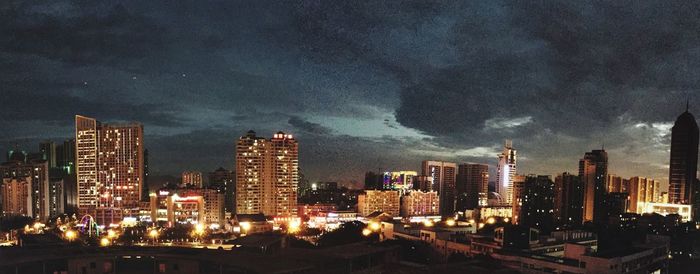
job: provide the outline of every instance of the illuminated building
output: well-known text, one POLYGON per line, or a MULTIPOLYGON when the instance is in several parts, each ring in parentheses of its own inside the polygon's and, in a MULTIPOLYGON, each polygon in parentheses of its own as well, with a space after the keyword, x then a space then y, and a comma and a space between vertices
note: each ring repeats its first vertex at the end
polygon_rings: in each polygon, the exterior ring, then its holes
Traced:
MULTIPOLYGON (((523 202, 525 191, 525 183, 526 177, 523 175, 515 175, 512 181, 512 190, 513 200, 511 204, 510 203, 510 208, 512 208, 512 223, 519 224, 520 214, 523 202)), ((506 198, 501 197, 501 205, 505 205, 505 202, 503 200, 506 198)), ((497 206, 498 204, 492 202, 491 206, 497 206)))
POLYGON ((608 157, 606 151, 602 149, 585 153, 584 157, 579 162, 579 175, 584 186, 584 195, 583 206, 584 210, 583 217, 584 221, 607 222, 607 216, 606 209, 603 205, 605 204, 605 195, 607 191, 606 181, 607 177, 608 157))
POLYGON ((424 216, 428 216, 439 215, 439 197, 437 192, 435 191, 424 192, 420 191, 410 191, 405 195, 401 197, 401 217, 424 216))
POLYGON ((402 194, 409 190, 413 188, 413 178, 419 174, 415 171, 399 171, 397 172, 384 172, 382 189, 393 190, 399 190, 402 194))
POLYGON ((433 183, 433 179, 431 176, 419 175, 420 176, 415 176, 413 179, 414 188, 415 190, 426 191, 431 191, 432 189, 433 183))
POLYGON ((482 207, 479 207, 472 210, 465 210, 465 218, 482 221, 489 219, 490 217, 507 218, 513 219, 513 214, 512 216, 513 211, 511 206, 486 206, 482 207))
POLYGON ((670 214, 677 214, 681 216, 682 222, 688 222, 692 220, 692 216, 691 205, 674 204, 666 203, 645 203, 643 208, 641 209, 642 213, 654 213, 666 216, 670 214))
POLYGON ((267 139, 256 136, 254 131, 250 131, 244 136, 240 137, 237 144, 236 161, 236 214, 251 214, 262 213, 267 216, 274 216, 283 215, 294 216, 297 212, 298 162, 298 143, 291 135, 281 132, 275 133, 271 139, 267 139))
POLYGON ((0 165, 0 178, 2 178, 2 209, 4 215, 22 215, 45 221, 51 216, 50 207, 50 194, 49 183, 48 162, 41 160, 28 160, 23 151, 11 151, 9 154, 9 161, 0 165))
POLYGON ((455 211, 455 204, 457 165, 456 163, 437 161, 422 161, 422 175, 431 177, 433 183, 429 190, 437 191, 439 195, 440 205, 440 215, 445 216, 451 216, 455 211))
POLYGON ((628 192, 629 180, 623 179, 622 177, 610 174, 609 173, 606 179, 607 191, 608 192, 628 192))
POLYGON ((669 202, 673 204, 693 204, 693 216, 697 221, 699 214, 698 202, 700 202, 700 197, 695 197, 700 190, 700 186, 697 185, 697 171, 699 131, 695 117, 687 110, 677 118, 672 129, 670 158, 669 169, 669 202))
POLYGON ((196 188, 202 188, 203 186, 202 177, 202 173, 198 171, 186 171, 182 172, 182 178, 181 182, 182 186, 192 186, 196 188))
POLYGON ((165 221, 171 226, 176 223, 193 223, 216 224, 221 224, 225 221, 223 205, 224 201, 224 194, 215 189, 203 188, 205 189, 186 189, 162 189, 156 192, 150 194, 150 208, 151 220, 156 221, 165 221))
POLYGON ((324 213, 332 212, 337 210, 337 205, 328 203, 317 203, 313 204, 298 204, 298 216, 319 216, 319 214, 324 213))
POLYGON ((457 183, 457 211, 462 211, 466 209, 473 209, 479 206, 487 206, 487 201, 489 174, 489 166, 485 164, 460 164, 458 168, 457 183))
POLYGON ((627 212, 636 213, 643 213, 647 203, 654 203, 659 195, 659 183, 652 179, 648 179, 643 177, 633 177, 629 179, 629 200, 630 198, 629 211, 627 212))
POLYGON ((554 202, 554 213, 553 215, 556 223, 568 225, 570 227, 580 226, 583 222, 582 216, 583 210, 583 185, 579 176, 565 172, 555 177, 554 202))
POLYGON ((78 192, 78 206, 80 210, 91 207, 97 207, 127 209, 137 207, 141 197, 144 169, 143 127, 140 123, 118 124, 102 124, 92 118, 76 115, 76 168, 78 192))
POLYGON ((65 201, 64 197, 65 197, 64 193, 65 185, 63 179, 50 179, 48 191, 49 191, 48 196, 49 216, 57 216, 65 212, 65 201))
POLYGON ((386 213, 392 216, 400 216, 400 201, 399 192, 394 190, 367 190, 358 196, 358 214, 361 216, 367 216, 377 211, 386 213))
POLYGON ((524 185, 524 192, 520 214, 518 223, 529 227, 538 229, 546 235, 553 228, 554 188, 554 184, 550 176, 540 175, 538 176, 530 175, 526 177, 524 185))
POLYGON ((511 205, 513 202, 513 183, 517 168, 517 151, 513 148, 511 140, 506 140, 502 153, 498 157, 499 159, 497 169, 496 192, 498 192, 504 200, 507 205, 511 205))
POLYGON ((236 178, 235 173, 223 168, 224 167, 220 167, 214 171, 209 173, 209 186, 217 189, 224 194, 224 209, 227 214, 235 213, 235 194, 234 196, 235 188, 235 184, 236 178))
POLYGON ((201 196, 203 197, 204 207, 204 222, 207 224, 223 224, 225 221, 225 211, 224 207, 225 199, 225 194, 217 189, 207 188, 203 188, 195 191, 201 192, 201 196))

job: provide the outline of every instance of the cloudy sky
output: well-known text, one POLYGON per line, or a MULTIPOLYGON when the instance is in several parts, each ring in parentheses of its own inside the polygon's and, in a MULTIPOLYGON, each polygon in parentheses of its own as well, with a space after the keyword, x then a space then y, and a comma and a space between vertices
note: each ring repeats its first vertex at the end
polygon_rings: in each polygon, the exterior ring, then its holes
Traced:
POLYGON ((494 163, 504 139, 512 139, 519 152, 519 173, 553 174, 577 170, 577 160, 587 151, 605 146, 610 154, 610 171, 623 176, 646 176, 666 181, 671 125, 676 116, 685 110, 685 99, 691 97, 691 112, 700 110, 700 9, 695 1, 368 1, 102 1, 9 1, 0 4, 0 152, 16 143, 31 151, 39 140, 70 138, 74 114, 89 115, 103 121, 139 121, 144 123, 153 174, 176 174, 185 169, 213 170, 219 166, 233 167, 234 141, 251 128, 266 137, 280 129, 294 134, 301 141, 301 170, 312 180, 361 181, 365 170, 388 169, 417 169, 423 159, 494 163))

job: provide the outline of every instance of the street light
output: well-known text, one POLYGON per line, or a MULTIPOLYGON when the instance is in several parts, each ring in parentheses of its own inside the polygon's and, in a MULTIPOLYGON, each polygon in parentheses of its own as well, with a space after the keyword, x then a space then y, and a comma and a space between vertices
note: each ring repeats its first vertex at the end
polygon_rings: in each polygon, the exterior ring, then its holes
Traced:
POLYGON ((240 226, 243 231, 247 234, 248 230, 252 229, 251 228, 251 223, 249 222, 240 222, 240 226))
POLYGON ((159 233, 155 228, 149 231, 149 235, 153 240, 155 245, 158 236, 159 234, 159 233))
POLYGON ((364 236, 368 236, 373 232, 369 229, 366 228, 362 230, 363 237, 364 236))
POLYGON ((454 226, 456 225, 456 221, 453 219, 447 219, 446 221, 446 225, 449 226, 454 226))
POLYGON ((381 227, 381 225, 379 223, 375 222, 370 222, 369 226, 371 230, 376 231, 380 229, 381 227))
POLYGON ((287 231, 292 234, 300 231, 301 223, 298 221, 294 220, 289 222, 287 231))
POLYGON ((105 237, 101 239, 100 244, 103 247, 109 246, 110 244, 110 240, 107 238, 105 237))
POLYGON ((201 242, 201 238, 202 236, 205 232, 205 228, 204 224, 198 223, 197 225, 196 223, 194 230, 194 234, 197 235, 201 242))
POLYGON ((117 235, 117 233, 113 230, 111 229, 107 231, 107 235, 108 233, 107 237, 110 239, 112 239, 116 237, 117 235))
POLYGON ((76 237, 77 235, 75 231, 71 230, 67 230, 65 233, 65 237, 70 241, 72 242, 76 237))
POLYGON ((495 218, 491 217, 490 216, 487 220, 487 223, 490 224, 494 224, 496 222, 495 218))

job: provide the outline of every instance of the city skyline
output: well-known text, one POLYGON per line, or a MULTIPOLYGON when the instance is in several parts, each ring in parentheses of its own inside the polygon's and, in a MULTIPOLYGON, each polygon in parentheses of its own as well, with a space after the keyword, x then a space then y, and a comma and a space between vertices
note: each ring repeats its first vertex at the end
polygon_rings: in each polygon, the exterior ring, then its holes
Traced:
POLYGON ((60 1, 49 4, 7 4, 0 7, 0 14, 7 22, 0 31, 9 39, 0 43, 6 66, 1 67, 4 100, 11 102, 3 108, 4 119, 0 121, 0 151, 11 149, 16 142, 28 151, 45 138, 59 141, 72 135, 72 114, 82 114, 108 122, 135 121, 143 122, 152 175, 179 174, 184 170, 210 170, 233 167, 234 139, 252 128, 266 137, 279 130, 293 133, 302 144, 299 158, 303 173, 313 181, 361 182, 365 170, 419 170, 420 162, 412 159, 434 159, 452 162, 487 163, 493 167, 504 139, 512 139, 520 152, 518 168, 524 174, 553 174, 576 171, 580 153, 606 145, 612 172, 623 177, 644 176, 667 184, 670 128, 690 96, 692 112, 697 112, 697 77, 691 68, 700 57, 693 49, 699 38, 684 31, 700 26, 697 16, 688 16, 685 2, 618 5, 613 3, 598 3, 596 7, 611 12, 582 12, 594 4, 554 2, 550 6, 490 3, 366 3, 359 5, 336 3, 237 3, 161 5, 139 1, 116 3, 83 3, 60 1), (96 40, 86 28, 101 34, 96 40), (563 14, 581 14, 573 18, 563 14))

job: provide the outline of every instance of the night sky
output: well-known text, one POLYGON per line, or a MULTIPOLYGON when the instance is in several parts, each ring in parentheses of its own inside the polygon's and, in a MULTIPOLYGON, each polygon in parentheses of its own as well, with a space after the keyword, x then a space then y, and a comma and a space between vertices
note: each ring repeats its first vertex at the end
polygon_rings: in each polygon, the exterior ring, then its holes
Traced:
POLYGON ((144 123, 152 173, 176 175, 186 169, 209 171, 221 166, 233 169, 235 140, 251 128, 267 138, 280 129, 293 134, 300 140, 300 168, 312 180, 361 181, 366 170, 418 169, 423 159, 494 163, 505 138, 512 139, 519 154, 519 173, 557 174, 564 171, 577 172, 578 161, 586 151, 604 146, 610 157, 610 173, 626 176, 647 176, 667 182, 671 123, 685 110, 686 97, 691 99, 691 112, 700 110, 700 3, 681 1, 478 1, 472 3, 437 1, 109 1, 42 1, 1 1, 0 15, 0 152, 18 143, 24 150, 34 150, 43 139, 63 140, 72 136, 74 114, 92 116, 104 122, 137 121, 144 123))

